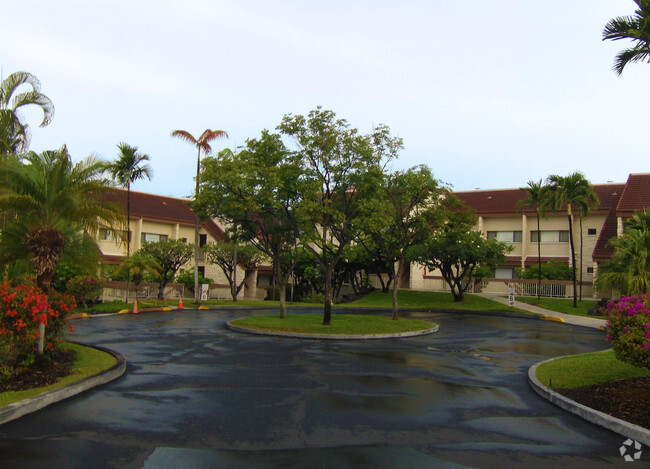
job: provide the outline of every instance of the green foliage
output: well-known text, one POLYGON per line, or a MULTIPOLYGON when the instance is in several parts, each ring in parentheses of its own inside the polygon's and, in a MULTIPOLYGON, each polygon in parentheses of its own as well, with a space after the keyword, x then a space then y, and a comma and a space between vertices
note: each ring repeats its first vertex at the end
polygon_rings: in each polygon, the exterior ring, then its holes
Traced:
POLYGON ((620 52, 616 57, 614 62, 613 69, 618 75, 622 74, 623 70, 627 64, 642 61, 650 61, 650 28, 649 24, 650 16, 650 1, 646 0, 634 0, 638 8, 632 16, 627 16, 617 17, 608 22, 605 27, 602 34, 603 40, 617 40, 626 39, 633 42, 633 46, 620 52))
POLYGON ((75 257, 86 263, 98 257, 93 238, 85 233, 92 233, 101 226, 112 226, 121 222, 122 216, 119 206, 102 201, 102 196, 108 188, 106 180, 102 178, 105 167, 104 163, 91 157, 74 165, 65 146, 56 151, 47 151, 40 154, 30 153, 25 156, 25 161, 9 160, 0 167, 0 211, 3 215, 20 214, 20 216, 11 216, 0 237, 0 263, 14 264, 24 260, 31 262, 39 286, 45 291, 49 290, 57 264, 67 256, 73 258, 72 252, 84 253, 75 257))
POLYGON ((95 304, 96 304, 103 292, 105 285, 104 281, 88 275, 81 275, 72 278, 67 284, 67 292, 71 295, 86 308, 95 304))
POLYGON ((624 234, 609 241, 609 245, 615 248, 612 258, 600 264, 598 269, 597 284, 600 289, 612 288, 624 295, 632 295, 650 292, 650 286, 650 214, 646 211, 636 213, 629 221, 624 234))
MULTIPOLYGON (((190 292, 194 293, 194 274, 192 270, 187 270, 176 276, 175 283, 180 283, 184 284, 186 289, 190 292)), ((198 279, 199 285, 204 284, 214 284, 214 279, 206 278, 199 274, 198 279)))
POLYGON ((29 138, 28 125, 21 121, 19 111, 20 107, 33 105, 41 108, 43 112, 43 120, 40 125, 41 127, 48 126, 54 114, 54 107, 50 99, 40 92, 40 82, 35 76, 27 72, 14 72, 0 83, 0 155, 15 155, 27 151, 29 144, 29 138), (31 91, 16 92, 23 84, 31 87, 31 91))
POLYGON ((227 242, 207 243, 202 248, 206 255, 207 262, 218 265, 226 277, 230 287, 233 300, 237 301, 237 296, 247 281, 254 272, 256 267, 263 259, 262 253, 254 246, 250 244, 238 244, 235 250, 235 244, 227 242), (240 279, 239 283, 235 285, 236 279, 235 272, 236 266, 242 266, 244 270, 244 278, 240 279))
POLYGON ((464 292, 471 286, 472 282, 481 271, 476 269, 482 265, 493 268, 504 262, 507 254, 512 250, 512 246, 494 239, 487 240, 480 232, 473 229, 476 222, 476 214, 451 195, 445 199, 446 221, 434 235, 423 243, 415 246, 409 250, 409 259, 418 263, 433 271, 438 270, 450 288, 456 302, 462 301, 464 292))
POLYGON ((174 278, 180 267, 192 259, 193 251, 193 244, 187 244, 180 240, 167 240, 163 241, 145 243, 136 254, 140 253, 140 255, 154 259, 159 267, 156 272, 156 277, 159 283, 159 289, 158 298, 163 300, 165 286, 174 278))
POLYGON ((603 312, 608 319, 607 328, 607 340, 611 341, 615 354, 618 359, 639 367, 650 369, 650 300, 644 295, 625 297, 609 302, 603 312))
POLYGON ((343 119, 337 119, 335 113, 318 107, 306 117, 301 115, 286 115, 278 128, 282 134, 292 138, 299 148, 293 158, 300 168, 301 200, 297 210, 306 221, 305 230, 300 235, 303 245, 314 253, 323 269, 325 301, 324 310, 324 323, 329 324, 331 320, 332 296, 332 277, 334 269, 343 253, 343 248, 360 234, 361 224, 373 205, 368 202, 378 194, 385 165, 396 156, 403 146, 402 139, 391 137, 388 127, 381 125, 375 128, 372 134, 363 137, 343 119))
POLYGON ((0 283, 0 380, 19 373, 36 362, 36 349, 39 338, 39 324, 45 324, 45 337, 44 358, 48 357, 62 341, 68 314, 75 306, 74 299, 69 296, 65 296, 52 291, 49 297, 36 287, 29 285, 21 285, 13 287, 6 283, 0 283))
MULTIPOLYGON (((541 265, 541 278, 545 280, 562 280, 564 281, 571 280, 572 276, 572 270, 569 266, 562 262, 557 260, 552 260, 541 265)), ((538 265, 534 265, 525 269, 517 268, 521 279, 538 279, 540 270, 538 265)))

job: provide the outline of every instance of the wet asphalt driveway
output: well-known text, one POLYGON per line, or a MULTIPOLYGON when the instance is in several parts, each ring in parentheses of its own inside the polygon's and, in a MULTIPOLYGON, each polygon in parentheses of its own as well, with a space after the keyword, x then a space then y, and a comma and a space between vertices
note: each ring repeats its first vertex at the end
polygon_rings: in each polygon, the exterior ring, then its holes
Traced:
POLYGON ((112 316, 75 322, 76 333, 70 338, 120 351, 129 362, 127 374, 114 382, 0 427, 0 468, 117 468, 314 467, 421 468, 492 467, 525 468, 548 467, 619 467, 624 463, 617 450, 626 438, 586 422, 539 398, 528 386, 526 372, 533 363, 552 357, 607 348, 601 331, 551 322, 475 314, 415 313, 411 316, 438 322, 441 332, 416 338, 363 341, 305 340, 244 335, 225 329, 225 322, 252 311, 189 311, 112 316))

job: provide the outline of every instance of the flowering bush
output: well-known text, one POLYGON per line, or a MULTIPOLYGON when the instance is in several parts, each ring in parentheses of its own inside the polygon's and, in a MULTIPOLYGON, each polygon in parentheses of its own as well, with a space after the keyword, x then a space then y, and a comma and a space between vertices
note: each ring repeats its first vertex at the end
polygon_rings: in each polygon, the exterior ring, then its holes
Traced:
POLYGON ((650 299, 643 295, 638 296, 625 297, 609 302, 603 311, 608 320, 607 326, 608 330, 607 340, 611 341, 616 357, 633 365, 650 369, 650 299))
POLYGON ((45 325, 44 354, 49 354, 54 351, 59 343, 63 341, 63 336, 67 322, 68 313, 76 306, 73 297, 52 292, 49 298, 40 289, 30 285, 19 285, 14 288, 7 283, 0 283, 0 378, 10 376, 33 364, 36 357, 39 336, 39 324, 45 325))
POLYGON ((105 285, 105 282, 91 276, 85 275, 80 275, 69 280, 67 284, 67 292, 74 297, 86 307, 94 305, 98 300, 102 293, 105 285))

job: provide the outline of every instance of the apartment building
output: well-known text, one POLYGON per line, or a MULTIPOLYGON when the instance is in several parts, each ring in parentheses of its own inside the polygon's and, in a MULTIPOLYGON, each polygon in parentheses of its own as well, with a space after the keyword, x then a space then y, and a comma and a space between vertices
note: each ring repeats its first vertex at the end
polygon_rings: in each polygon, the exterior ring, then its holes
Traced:
MULTIPOLYGON (((494 270, 493 275, 496 279, 517 279, 517 268, 526 268, 538 263, 537 239, 541 239, 541 263, 556 260, 570 266, 571 260, 568 219, 565 211, 556 213, 548 212, 545 217, 541 217, 539 231, 537 227, 536 207, 518 207, 519 203, 527 197, 527 193, 519 188, 513 189, 461 191, 455 193, 464 203, 476 210, 478 217, 478 229, 488 238, 494 238, 508 243, 514 248, 504 263, 494 270)), ((625 219, 633 215, 636 210, 643 210, 650 206, 650 174, 631 174, 625 184, 616 183, 593 185, 601 203, 585 218, 581 221, 574 210, 573 230, 577 264, 582 274, 582 281, 591 285, 595 277, 599 263, 610 258, 613 251, 608 244, 609 239, 623 232, 625 219)), ((410 287, 435 289, 441 284, 439 279, 415 265, 411 268, 409 283, 410 287)))
MULTIPOLYGON (((163 196, 134 191, 130 191, 130 249, 133 254, 146 242, 177 239, 194 244, 196 218, 186 199, 163 196)), ((123 236, 105 227, 96 232, 97 241, 105 263, 116 265, 121 263, 127 255, 127 246, 123 236)), ((201 275, 214 281, 211 291, 215 297, 229 297, 228 283, 221 269, 216 265, 208 263, 203 252, 199 250, 199 261, 198 270, 201 275)), ((199 224, 199 247, 209 243, 213 243, 224 239, 224 229, 211 218, 199 224)), ((108 195, 108 200, 118 202, 122 205, 125 215, 127 211, 127 190, 116 188, 108 195)), ((255 277, 246 284, 244 296, 253 297, 257 295, 255 277)), ((185 270, 194 270, 194 260, 193 259, 182 267, 179 273, 185 270)), ((237 273, 238 278, 243 278, 244 272, 240 267, 237 273)))

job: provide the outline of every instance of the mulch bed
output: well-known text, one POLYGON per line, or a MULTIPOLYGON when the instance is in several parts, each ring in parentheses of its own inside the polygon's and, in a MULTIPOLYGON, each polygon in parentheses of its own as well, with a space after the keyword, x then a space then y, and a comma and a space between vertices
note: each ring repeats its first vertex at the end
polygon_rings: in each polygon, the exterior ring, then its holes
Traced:
POLYGON ((76 359, 76 352, 72 350, 62 350, 56 352, 52 355, 51 360, 42 360, 27 371, 12 377, 5 381, 0 381, 0 392, 13 391, 19 391, 37 387, 43 387, 55 383, 58 379, 69 375, 76 359))
POLYGON ((554 389, 558 393, 579 403, 615 417, 650 430, 650 376, 641 378, 630 378, 573 389, 554 389))

